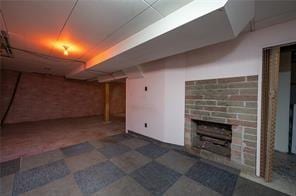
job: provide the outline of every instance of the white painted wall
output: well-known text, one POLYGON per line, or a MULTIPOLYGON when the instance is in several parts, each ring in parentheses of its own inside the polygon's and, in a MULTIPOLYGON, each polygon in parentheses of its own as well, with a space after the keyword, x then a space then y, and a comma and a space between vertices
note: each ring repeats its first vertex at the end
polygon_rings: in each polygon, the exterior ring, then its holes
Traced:
POLYGON ((127 100, 126 109, 127 113, 126 120, 126 129, 129 130, 134 131, 141 134, 164 142, 182 145, 184 144, 184 112, 179 112, 185 110, 185 105, 184 101, 185 93, 185 71, 184 67, 185 63, 185 58, 181 55, 177 55, 172 58, 149 63, 141 66, 144 73, 144 78, 132 79, 127 79, 127 100), (176 119, 178 121, 182 120, 182 123, 175 123, 176 119), (146 85, 148 88, 148 92, 144 91, 146 85), (148 124, 147 128, 144 127, 144 123, 148 124), (170 97, 170 99, 165 99, 166 97, 170 97))
POLYGON ((185 69, 186 60, 185 55, 177 55, 167 59, 165 63, 165 90, 164 88, 165 96, 165 112, 164 110, 165 118, 164 141, 168 143, 178 144, 184 146, 184 125, 185 121, 184 117, 185 105, 185 69))
POLYGON ((184 89, 185 81, 229 77, 234 77, 252 75, 259 75, 258 101, 258 133, 257 142, 258 146, 257 155, 257 175, 259 175, 260 140, 261 104, 261 89, 262 49, 268 47, 296 41, 296 20, 294 20, 253 32, 240 35, 237 39, 207 47, 164 59, 155 63, 149 63, 144 66, 144 79, 129 79, 127 82, 127 120, 126 129, 166 142, 179 145, 184 145, 184 110, 185 94, 184 89), (149 84, 149 88, 156 90, 147 92, 153 94, 144 96, 142 91, 145 84, 149 84), (155 64, 159 66, 159 70, 149 71, 145 71, 148 67, 155 64), (148 129, 143 128, 143 121, 149 122, 148 129))
POLYGON ((164 127, 165 93, 164 91, 165 79, 164 65, 162 61, 159 61, 148 64, 142 68, 145 74, 145 78, 131 79, 127 79, 126 86, 127 86, 126 91, 126 129, 131 130, 143 135, 149 136, 149 137, 163 141, 165 140, 164 135, 164 127), (148 126, 146 129, 143 125, 147 122, 148 126), (148 86, 148 91, 145 91, 145 86, 148 86))
POLYGON ((275 145, 275 149, 281 152, 288 152, 289 127, 289 117, 290 97, 290 90, 291 72, 280 72, 279 75, 279 88, 278 99, 276 117, 276 130, 275 145))

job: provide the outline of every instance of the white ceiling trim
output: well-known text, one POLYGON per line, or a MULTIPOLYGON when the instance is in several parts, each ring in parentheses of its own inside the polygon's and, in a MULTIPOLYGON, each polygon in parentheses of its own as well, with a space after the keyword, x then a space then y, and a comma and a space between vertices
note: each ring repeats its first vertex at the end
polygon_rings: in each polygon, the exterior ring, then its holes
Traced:
POLYGON ((117 44, 113 47, 96 56, 87 62, 86 67, 88 68, 98 64, 121 53, 126 51, 161 35, 169 31, 171 31, 179 27, 211 12, 218 9, 223 7, 228 0, 220 0, 204 1, 196 0, 189 4, 178 10, 172 14, 158 21, 132 36, 125 40, 117 44))
POLYGON ((85 67, 83 66, 73 71, 66 76, 70 77, 82 71, 86 68, 88 69, 116 56, 140 45, 164 34, 192 21, 223 7, 226 4, 227 0, 210 0, 212 1, 195 0, 162 19, 152 24, 141 31, 124 40, 112 47, 99 54, 87 62, 85 67))

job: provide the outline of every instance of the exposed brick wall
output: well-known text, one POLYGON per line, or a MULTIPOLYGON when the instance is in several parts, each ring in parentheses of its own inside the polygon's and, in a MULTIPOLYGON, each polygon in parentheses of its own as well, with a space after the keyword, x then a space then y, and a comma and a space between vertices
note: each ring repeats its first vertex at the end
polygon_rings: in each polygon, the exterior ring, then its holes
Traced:
MULTIPOLYGON (((20 81, 14 101, 7 116, 5 123, 14 123, 28 121, 35 121, 47 119, 52 119, 87 116, 98 115, 103 114, 104 104, 104 85, 96 82, 89 82, 74 80, 69 80, 62 77, 41 74, 29 73, 22 73, 20 81)), ((5 70, 1 70, 1 115, 6 108, 12 93, 12 90, 15 84, 17 72, 5 70)))
POLYGON ((126 83, 124 82, 114 82, 110 83, 110 114, 113 115, 125 115, 126 105, 126 83))
POLYGON ((0 91, 0 98, 1 96, 0 103, 0 109, 1 119, 2 119, 6 110, 8 106, 13 93, 14 88, 17 80, 18 74, 18 72, 0 70, 1 72, 0 78, 1 82, 0 91))
POLYGON ((257 104, 258 82, 257 76, 249 76, 245 77, 240 77, 195 81, 190 81, 186 82, 185 129, 185 146, 190 147, 191 145, 191 131, 192 125, 191 120, 192 118, 196 119, 228 124, 232 125, 232 133, 231 160, 247 166, 254 168, 256 161, 256 151, 257 119, 257 104))

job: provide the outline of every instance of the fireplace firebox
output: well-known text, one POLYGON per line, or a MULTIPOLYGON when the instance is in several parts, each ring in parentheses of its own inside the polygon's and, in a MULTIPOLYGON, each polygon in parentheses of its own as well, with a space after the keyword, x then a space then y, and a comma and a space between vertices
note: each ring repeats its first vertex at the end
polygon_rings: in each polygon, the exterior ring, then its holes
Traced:
POLYGON ((230 158, 231 154, 232 129, 232 126, 227 124, 218 123, 205 121, 201 120, 196 120, 192 119, 194 125, 194 129, 192 129, 192 148, 194 148, 206 150, 219 155, 230 158))

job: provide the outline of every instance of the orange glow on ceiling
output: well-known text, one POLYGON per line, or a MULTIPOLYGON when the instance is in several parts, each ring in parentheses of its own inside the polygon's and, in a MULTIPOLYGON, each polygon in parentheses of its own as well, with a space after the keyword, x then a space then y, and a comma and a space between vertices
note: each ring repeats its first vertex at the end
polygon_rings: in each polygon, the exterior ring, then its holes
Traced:
POLYGON ((48 48, 52 48, 56 51, 59 51, 61 55, 62 54, 65 54, 65 47, 68 49, 66 49, 69 56, 71 56, 71 54, 76 55, 80 55, 85 51, 84 48, 77 44, 71 43, 73 42, 65 41, 58 41, 46 40, 45 42, 48 48))
POLYGON ((63 52, 64 52, 65 48, 66 45, 67 49, 67 52, 68 50, 69 54, 73 53, 77 54, 75 53, 82 53, 83 51, 83 49, 77 45, 74 44, 69 42, 61 41, 57 41, 53 43, 54 48, 63 52))

